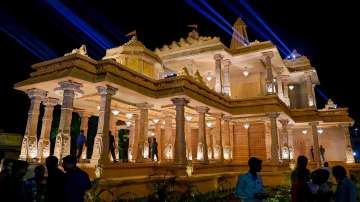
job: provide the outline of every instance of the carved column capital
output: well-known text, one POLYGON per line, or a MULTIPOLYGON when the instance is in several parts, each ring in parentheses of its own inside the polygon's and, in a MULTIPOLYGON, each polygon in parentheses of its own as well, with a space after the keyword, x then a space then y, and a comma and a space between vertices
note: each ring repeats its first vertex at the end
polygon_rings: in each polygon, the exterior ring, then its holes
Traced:
POLYGON ((283 128, 287 128, 289 123, 289 120, 287 119, 280 119, 279 121, 281 124, 283 128))
POLYGON ((275 118, 275 119, 281 114, 277 112, 271 112, 266 114, 269 118, 275 118))
POLYGON ((219 54, 215 54, 214 57, 215 60, 217 61, 221 61, 223 59, 223 55, 219 54))
POLYGON ((26 92, 30 99, 33 99, 38 98, 40 100, 44 99, 46 97, 47 93, 47 91, 39 89, 33 88, 34 89, 30 89, 26 91, 26 92))
POLYGON ((171 100, 175 106, 184 106, 188 104, 189 102, 187 99, 183 98, 172 98, 171 100))
POLYGON ((313 126, 317 127, 319 124, 319 122, 311 122, 310 121, 309 126, 315 127, 313 126))
POLYGON ((47 97, 49 98, 47 98, 43 100, 43 104, 46 106, 50 106, 51 107, 55 106, 59 104, 59 99, 55 98, 47 97))
POLYGON ((202 113, 207 113, 209 110, 209 108, 205 106, 198 106, 195 108, 197 112, 202 113))
POLYGON ((100 95, 115 95, 117 90, 118 90, 118 89, 108 85, 104 86, 100 86, 96 87, 97 91, 100 95))
POLYGON ((230 66, 232 63, 230 59, 224 59, 223 62, 225 68, 230 66))

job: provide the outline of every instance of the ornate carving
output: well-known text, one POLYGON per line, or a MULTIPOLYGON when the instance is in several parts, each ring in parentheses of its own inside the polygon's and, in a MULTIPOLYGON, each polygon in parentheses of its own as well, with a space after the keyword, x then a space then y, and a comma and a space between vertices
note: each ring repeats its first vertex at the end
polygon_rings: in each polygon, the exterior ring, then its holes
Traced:
POLYGON ((196 70, 195 75, 195 80, 200 83, 204 85, 206 85, 203 79, 198 70, 196 70))
POLYGON ((76 48, 71 51, 70 53, 66 53, 64 56, 75 54, 78 54, 83 55, 88 57, 87 52, 86 46, 84 44, 79 47, 81 48, 76 48))

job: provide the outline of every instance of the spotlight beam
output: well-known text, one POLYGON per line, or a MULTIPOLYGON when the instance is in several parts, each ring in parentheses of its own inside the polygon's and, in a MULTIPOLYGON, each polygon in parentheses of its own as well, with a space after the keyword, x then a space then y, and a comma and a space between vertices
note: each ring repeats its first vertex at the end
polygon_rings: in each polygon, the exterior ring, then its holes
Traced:
POLYGON ((230 35, 232 35, 232 32, 216 19, 212 16, 210 15, 203 9, 198 5, 191 0, 185 0, 185 2, 196 10, 201 14, 217 25, 219 27, 224 30, 224 31, 230 35))
MULTIPOLYGON (((241 17, 242 19, 246 19, 246 23, 257 33, 263 38, 267 40, 269 40, 271 37, 260 29, 256 24, 256 23, 251 20, 252 19, 245 18, 243 14, 238 10, 236 6, 235 6, 230 2, 226 0, 223 0, 222 3, 232 12, 236 15, 241 17)), ((280 52, 285 56, 286 56, 290 55, 284 50, 281 47, 277 47, 280 52)))
POLYGON ((100 47, 103 49, 107 49, 112 47, 114 46, 106 37, 99 33, 93 28, 74 13, 71 9, 67 7, 59 1, 57 0, 46 0, 45 2, 51 7, 59 14, 65 18, 68 22, 77 28, 82 32, 100 47))
POLYGON ((44 43, 30 32, 23 27, 17 24, 15 19, 7 14, 0 11, 0 17, 1 21, 0 26, 0 30, 11 38, 13 39, 20 45, 27 50, 32 54, 38 58, 42 60, 45 60, 49 59, 54 58, 58 55, 44 43))
POLYGON ((291 52, 290 50, 285 44, 273 31, 267 24, 256 12, 245 0, 239 0, 238 2, 256 19, 273 37, 277 40, 280 45, 282 45, 285 50, 290 54, 291 54, 291 52))
MULTIPOLYGON (((230 30, 233 29, 233 26, 221 15, 210 5, 205 1, 207 0, 199 0, 199 2, 203 5, 212 13, 222 21, 230 30)), ((236 40, 242 43, 242 44, 247 45, 249 42, 242 37, 238 31, 234 29, 233 31, 237 32, 236 33, 236 40)))
POLYGON ((325 95, 325 93, 321 90, 320 89, 320 88, 316 86, 315 89, 318 94, 326 101, 329 100, 329 97, 325 95))

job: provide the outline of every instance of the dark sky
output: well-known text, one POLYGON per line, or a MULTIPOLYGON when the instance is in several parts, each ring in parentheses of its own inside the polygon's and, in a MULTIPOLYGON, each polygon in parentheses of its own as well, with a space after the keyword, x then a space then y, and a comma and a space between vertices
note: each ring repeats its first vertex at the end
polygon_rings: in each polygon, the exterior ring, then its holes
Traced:
MULTIPOLYGON (((360 118, 360 107, 358 103, 357 92, 359 86, 358 67, 359 51, 354 48, 359 46, 358 38, 360 34, 358 30, 360 15, 355 1, 293 1, 277 0, 271 1, 253 0, 248 2, 290 49, 296 48, 300 53, 306 55, 311 61, 313 66, 316 67, 321 84, 319 88, 341 107, 349 107, 351 116, 357 120, 360 118)), ((187 35, 190 30, 186 25, 191 24, 199 24, 199 34, 209 36, 220 36, 225 45, 230 43, 230 36, 183 1, 178 0, 158 1, 108 1, 89 1, 74 0, 61 2, 72 10, 75 14, 108 40, 111 45, 121 45, 126 38, 125 34, 135 29, 138 33, 138 37, 150 49, 162 46, 187 35)), ((16 30, 15 36, 31 38, 30 42, 34 44, 40 41, 48 47, 56 56, 60 56, 83 44, 87 45, 90 55, 97 59, 105 54, 99 47, 77 28, 68 22, 44 1, 0 1, 0 26, 16 30)), ((29 100, 24 93, 13 90, 14 83, 26 79, 31 71, 30 64, 42 61, 2 30, 0 30, 1 63, 0 84, 0 128, 8 132, 14 132, 23 133, 25 128, 29 100)), ((237 15, 231 12, 220 0, 208 1, 224 18, 232 24, 236 19, 237 15)), ((255 19, 246 14, 245 9, 235 0, 227 0, 236 6, 248 19, 254 21, 255 19)), ((249 27, 250 39, 266 40, 249 27)), ((319 107, 323 107, 324 101, 318 95, 319 107)), ((43 55, 51 56, 50 52, 43 51, 43 55)))

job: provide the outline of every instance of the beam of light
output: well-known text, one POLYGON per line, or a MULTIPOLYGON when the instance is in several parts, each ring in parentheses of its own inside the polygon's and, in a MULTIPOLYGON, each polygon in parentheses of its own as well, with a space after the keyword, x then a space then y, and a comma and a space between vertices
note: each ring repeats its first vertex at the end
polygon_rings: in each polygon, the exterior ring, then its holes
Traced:
POLYGON ((185 2, 196 10, 201 14, 207 18, 223 30, 230 35, 232 35, 232 31, 226 27, 216 19, 212 16, 210 15, 203 9, 198 5, 196 4, 191 0, 185 0, 185 2))
POLYGON ((38 58, 42 60, 46 60, 49 59, 54 58, 58 55, 57 54, 45 44, 32 34, 24 28, 18 25, 14 19, 6 14, 2 12, 0 12, 0 17, 1 21, 0 26, 0 30, 16 41, 19 44, 27 50, 32 54, 38 58))
MULTIPOLYGON (((212 13, 222 21, 230 30, 233 29, 233 26, 221 15, 210 5, 205 1, 207 0, 199 0, 199 2, 203 5, 212 13)), ((249 42, 241 36, 241 35, 236 29, 232 30, 236 32, 236 40, 245 45, 249 44, 249 42)))
POLYGON ((290 50, 285 44, 273 31, 267 24, 256 12, 245 0, 238 0, 239 3, 255 18, 270 34, 277 40, 280 45, 282 45, 285 50, 290 54, 291 54, 291 52, 290 50))
MULTIPOLYGON (((246 24, 248 24, 251 28, 253 30, 263 38, 267 40, 269 40, 271 37, 260 29, 256 24, 256 23, 252 21, 252 20, 245 17, 237 8, 237 7, 230 2, 226 0, 223 0, 222 3, 232 12, 236 15, 242 18, 242 19, 246 19, 246 24)), ((288 56, 289 55, 285 50, 280 47, 277 47, 277 48, 284 56, 288 56)))
POLYGON ((88 16, 91 20, 93 22, 97 22, 97 25, 101 26, 104 29, 101 31, 105 31, 107 34, 112 35, 110 36, 118 41, 116 42, 124 42, 128 41, 128 37, 125 36, 123 30, 120 29, 119 26, 114 25, 109 19, 96 9, 92 8, 94 7, 89 6, 85 11, 88 16))
POLYGON ((107 39, 106 37, 99 33, 93 28, 74 13, 71 9, 67 7, 59 1, 57 0, 46 0, 45 2, 49 5, 57 12, 62 16, 71 24, 77 28, 82 32, 90 39, 97 44, 100 48, 104 49, 108 49, 109 48, 114 47, 114 44, 107 39))
POLYGON ((318 89, 320 88, 316 86, 315 89, 318 94, 326 101, 330 100, 329 99, 329 97, 325 95, 325 94, 322 90, 318 89))

